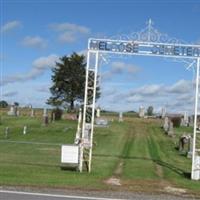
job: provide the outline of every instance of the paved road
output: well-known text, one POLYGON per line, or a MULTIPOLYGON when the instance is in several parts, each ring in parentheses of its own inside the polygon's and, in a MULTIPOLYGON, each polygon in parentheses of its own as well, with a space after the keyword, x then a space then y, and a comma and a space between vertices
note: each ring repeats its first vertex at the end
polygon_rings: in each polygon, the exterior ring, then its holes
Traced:
POLYGON ((63 195, 53 194, 35 193, 22 192, 14 191, 10 191, 0 190, 0 200, 65 200, 63 199, 68 200, 115 200, 113 199, 107 198, 91 197, 77 196, 63 195))
MULTIPOLYGON (((65 200, 63 199, 68 200, 121 200, 123 199, 115 198, 107 198, 95 197, 77 196, 64 195, 54 194, 35 193, 21 192, 16 191, 12 191, 0 190, 0 200, 65 200)), ((161 200, 159 199, 166 200, 194 200, 194 198, 186 198, 168 195, 154 195, 138 194, 134 194, 130 197, 126 199, 137 200, 161 200)))

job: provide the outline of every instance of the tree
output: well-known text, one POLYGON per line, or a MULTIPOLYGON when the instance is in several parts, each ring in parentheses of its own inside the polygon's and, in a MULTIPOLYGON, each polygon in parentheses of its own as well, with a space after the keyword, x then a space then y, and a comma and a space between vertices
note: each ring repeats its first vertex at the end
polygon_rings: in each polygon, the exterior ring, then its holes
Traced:
POLYGON ((4 108, 8 107, 8 103, 6 101, 2 100, 1 102, 0 100, 0 108, 4 108))
POLYGON ((19 105, 19 103, 18 102, 14 102, 14 106, 18 107, 19 105))
POLYGON ((153 114, 153 106, 149 106, 147 110, 147 114, 148 116, 152 116, 153 114))
MULTIPOLYGON (((86 67, 85 56, 83 55, 79 55, 75 53, 74 53, 70 56, 64 56, 59 59, 59 62, 56 62, 56 65, 54 69, 52 69, 53 74, 52 77, 53 86, 49 89, 52 95, 47 101, 47 103, 56 107, 69 105, 71 110, 74 110, 74 106, 75 102, 82 102, 84 98, 85 86, 85 72, 86 67)), ((97 87, 97 91, 96 98, 100 97, 100 91, 99 87, 97 87)))

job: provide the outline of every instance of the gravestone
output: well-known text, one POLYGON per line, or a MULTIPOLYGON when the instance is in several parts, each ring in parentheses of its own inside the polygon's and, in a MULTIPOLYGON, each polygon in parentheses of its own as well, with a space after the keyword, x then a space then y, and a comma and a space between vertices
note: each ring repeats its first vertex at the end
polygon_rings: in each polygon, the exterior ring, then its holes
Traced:
POLYGON ((55 120, 55 112, 53 112, 52 115, 52 121, 54 124, 55 120))
POLYGON ((163 128, 166 134, 168 132, 169 126, 169 118, 167 117, 165 117, 164 120, 163 128))
POLYGON ((184 126, 188 126, 189 123, 188 114, 185 110, 184 115, 184 119, 183 117, 184 121, 184 126))
POLYGON ((20 111, 18 110, 17 109, 16 116, 20 116, 20 111))
POLYGON ((10 116, 17 116, 17 107, 13 105, 10 107, 10 109, 7 114, 10 116))
POLYGON ((145 114, 145 108, 142 106, 140 106, 139 109, 139 116, 140 118, 144 118, 145 114))
POLYGON ((161 118, 164 119, 166 115, 166 108, 162 108, 161 113, 161 118))
POLYGON ((26 135, 27 131, 27 126, 24 126, 23 131, 23 135, 26 135))
POLYGON ((108 120, 106 119, 101 118, 97 118, 95 121, 95 124, 98 126, 107 126, 108 124, 108 120))
POLYGON ((121 111, 119 114, 119 122, 123 122, 123 113, 121 111))
POLYGON ((183 134, 179 139, 179 151, 182 152, 188 152, 190 147, 190 140, 191 136, 187 134, 183 134))
POLYGON ((44 108, 43 113, 43 123, 46 127, 48 124, 48 110, 44 108))
POLYGON ((5 139, 8 139, 10 130, 9 127, 6 127, 5 130, 5 139))
POLYGON ((194 125, 194 118, 195 117, 191 116, 189 118, 189 126, 193 127, 194 125))
POLYGON ((100 117, 100 113, 101 111, 99 107, 96 109, 96 117, 99 118, 100 117))
POLYGON ((193 152, 193 139, 194 138, 190 137, 189 146, 189 150, 187 154, 187 158, 192 158, 193 152))
POLYGON ((168 136, 173 136, 174 134, 173 126, 173 122, 170 121, 169 123, 169 127, 167 133, 168 136))
POLYGON ((29 116, 34 117, 35 117, 35 110, 33 109, 31 109, 31 115, 29 116))
POLYGON ((181 121, 180 126, 185 126, 184 118, 181 118, 181 121))

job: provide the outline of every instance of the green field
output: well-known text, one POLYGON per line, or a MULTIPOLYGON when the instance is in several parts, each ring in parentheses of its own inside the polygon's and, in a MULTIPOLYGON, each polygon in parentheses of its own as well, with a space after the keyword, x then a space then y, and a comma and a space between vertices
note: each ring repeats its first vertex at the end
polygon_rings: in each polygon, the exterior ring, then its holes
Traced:
POLYGON ((109 128, 95 128, 92 171, 89 175, 87 172, 81 173, 74 171, 61 170, 60 165, 60 144, 72 144, 76 130, 77 121, 63 120, 50 124, 46 127, 42 125, 41 120, 24 116, 20 117, 9 117, 3 114, 2 121, 2 125, 0 125, 0 185, 8 185, 32 186, 64 188, 77 188, 97 190, 104 189, 135 191, 160 192, 164 191, 164 188, 169 187, 183 188, 190 192, 195 193, 200 195, 200 181, 192 181, 189 179, 191 168, 191 160, 180 154, 175 148, 180 134, 185 131, 192 132, 192 128, 181 128, 174 130, 178 133, 176 138, 171 138, 166 136, 161 128, 161 121, 152 119, 140 119, 132 117, 126 118, 124 122, 120 123, 117 120, 110 123, 109 128), (108 180, 112 177, 116 178, 121 181, 121 186, 115 186, 108 184, 108 180), (4 131, 7 126, 11 129, 8 138, 5 138, 4 131), (22 134, 24 124, 28 127, 28 132, 26 136, 22 134))

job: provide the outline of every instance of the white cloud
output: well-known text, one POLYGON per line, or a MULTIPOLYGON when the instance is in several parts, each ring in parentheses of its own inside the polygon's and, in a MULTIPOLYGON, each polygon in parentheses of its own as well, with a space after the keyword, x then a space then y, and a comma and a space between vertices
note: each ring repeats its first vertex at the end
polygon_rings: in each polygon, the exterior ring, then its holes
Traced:
POLYGON ((137 111, 142 104, 146 108, 151 105, 157 110, 163 107, 166 107, 168 112, 181 112, 186 111, 190 112, 193 111, 194 103, 194 89, 192 86, 192 81, 184 80, 178 80, 177 82, 171 85, 157 84, 147 85, 140 87, 124 91, 121 87, 112 88, 108 87, 107 89, 102 90, 102 99, 99 100, 100 104, 99 105, 107 109, 119 111, 133 110, 137 111))
POLYGON ((54 68, 55 66, 55 62, 58 61, 59 57, 57 55, 51 54, 53 55, 50 55, 46 57, 41 57, 37 59, 33 62, 33 67, 38 70, 43 70, 51 68, 54 68))
POLYGON ((111 66, 112 66, 112 72, 117 73, 115 74, 122 73, 124 69, 125 71, 129 72, 127 73, 133 74, 137 73, 140 69, 140 68, 132 64, 128 64, 123 62, 113 62, 111 66))
POLYGON ((167 91, 170 93, 176 93, 178 94, 190 92, 192 89, 192 85, 191 81, 184 80, 180 80, 173 85, 167 88, 167 91))
POLYGON ((54 23, 49 26, 51 29, 57 32, 59 32, 58 39, 60 42, 65 43, 71 43, 75 42, 82 37, 82 36, 87 35, 90 33, 90 29, 84 26, 79 25, 75 24, 67 23, 54 23))
POLYGON ((79 55, 84 55, 86 58, 87 54, 87 49, 83 49, 85 50, 82 50, 76 53, 79 55))
POLYGON ((46 93, 50 93, 50 89, 49 91, 50 85, 48 84, 44 85, 41 85, 38 87, 36 89, 37 92, 46 93))
POLYGON ((19 93, 17 91, 13 91, 11 92, 7 92, 3 94, 3 97, 12 97, 17 95, 19 93))
POLYGON ((50 27, 52 29, 59 32, 67 31, 68 32, 74 32, 74 33, 76 32, 84 34, 86 34, 90 33, 90 29, 84 26, 79 25, 75 24, 67 23, 53 23, 55 24, 51 24, 50 27))
POLYGON ((21 26, 21 22, 16 20, 14 21, 12 21, 8 22, 1 27, 1 32, 3 33, 8 32, 20 27, 21 26))
POLYGON ((6 77, 2 80, 1 85, 6 85, 10 83, 19 82, 23 82, 25 81, 34 79, 43 74, 46 70, 51 69, 55 67, 55 62, 59 60, 59 57, 57 55, 53 55, 53 54, 46 57, 41 57, 35 60, 32 65, 32 69, 27 73, 23 74, 14 74, 16 75, 6 77))
POLYGON ((110 80, 113 76, 118 75, 123 73, 127 73, 127 74, 129 77, 134 75, 138 73, 140 70, 140 68, 139 67, 135 65, 122 62, 112 62, 111 65, 111 69, 108 71, 104 71, 106 72, 102 73, 102 79, 106 80, 110 80))
POLYGON ((155 84, 151 85, 146 85, 137 89, 132 91, 130 94, 130 95, 139 94, 143 96, 148 96, 157 95, 163 93, 164 89, 162 85, 158 85, 155 84))
POLYGON ((76 34, 75 34, 71 32, 65 32, 61 34, 60 34, 58 39, 59 39, 60 42, 68 43, 72 43, 76 41, 77 39, 76 34))
POLYGON ((28 47, 39 48, 43 48, 47 47, 47 41, 39 36, 35 36, 31 37, 32 36, 28 36, 24 38, 22 42, 23 45, 28 47))

